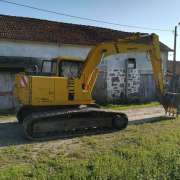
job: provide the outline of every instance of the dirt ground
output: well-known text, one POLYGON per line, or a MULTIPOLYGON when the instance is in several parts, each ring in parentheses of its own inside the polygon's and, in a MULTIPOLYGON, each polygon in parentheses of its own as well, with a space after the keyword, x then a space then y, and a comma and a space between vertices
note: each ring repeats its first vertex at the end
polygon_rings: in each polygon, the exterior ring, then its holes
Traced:
MULTIPOLYGON (((54 140, 46 142, 32 142, 29 141, 24 138, 23 131, 21 125, 18 124, 16 118, 12 116, 13 117, 6 116, 8 117, 1 117, 0 120, 0 148, 1 148, 13 145, 26 145, 34 143, 33 144, 33 146, 38 148, 41 147, 45 148, 47 147, 60 145, 65 143, 67 144, 76 143, 76 138, 66 139, 62 139, 54 140)), ((120 111, 127 114, 129 119, 129 125, 136 124, 140 124, 148 122, 157 121, 160 117, 164 117, 165 113, 162 107, 160 106, 156 106, 158 107, 152 107, 137 109, 132 109, 120 111)))

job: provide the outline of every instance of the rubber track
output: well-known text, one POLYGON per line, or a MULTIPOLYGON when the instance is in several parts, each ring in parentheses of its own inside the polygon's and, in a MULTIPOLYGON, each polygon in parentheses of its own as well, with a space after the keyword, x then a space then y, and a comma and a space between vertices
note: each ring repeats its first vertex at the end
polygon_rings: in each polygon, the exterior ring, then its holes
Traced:
POLYGON ((56 134, 56 133, 53 134, 52 132, 50 133, 47 132, 45 136, 41 137, 33 137, 32 130, 31 128, 36 122, 47 121, 54 118, 63 118, 66 122, 74 116, 74 115, 78 116, 85 115, 86 117, 86 114, 89 115, 89 113, 99 113, 103 116, 101 117, 107 118, 111 117, 112 119, 116 117, 119 117, 123 123, 122 127, 117 129, 125 129, 128 123, 128 119, 126 115, 126 114, 118 112, 96 108, 91 108, 87 107, 89 108, 81 108, 67 109, 63 109, 47 111, 35 112, 34 114, 33 112, 24 119, 23 124, 24 131, 26 138, 30 139, 31 140, 46 140, 53 139, 58 137, 65 138, 74 136, 78 136, 84 134, 96 134, 96 132, 102 131, 102 132, 107 129, 105 127, 105 129, 101 127, 96 129, 86 129, 78 129, 77 127, 76 131, 71 131, 67 132, 67 131, 56 134))

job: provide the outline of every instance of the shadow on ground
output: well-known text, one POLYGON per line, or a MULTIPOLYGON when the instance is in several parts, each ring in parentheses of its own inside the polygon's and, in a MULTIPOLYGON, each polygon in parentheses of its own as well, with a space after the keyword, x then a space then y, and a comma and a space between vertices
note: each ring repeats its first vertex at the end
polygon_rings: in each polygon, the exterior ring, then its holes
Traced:
MULTIPOLYGON (((32 141, 28 140, 25 138, 22 126, 18 122, 14 122, 15 121, 11 122, 4 122, 0 123, 0 148, 3 147, 14 145, 32 144, 35 143, 42 142, 44 141, 32 141)), ((108 129, 104 129, 102 130, 96 130, 88 131, 88 133, 85 132, 80 134, 73 134, 64 136, 60 136, 58 135, 49 139, 45 140, 46 141, 60 139, 62 140, 76 138, 76 137, 89 136, 100 134, 106 134, 116 132, 118 131, 114 129, 113 130, 108 129)))
POLYGON ((20 124, 17 123, 19 122, 2 122, 4 123, 0 123, 0 147, 8 146, 13 145, 28 144, 29 142, 24 137, 23 130, 20 124))
MULTIPOLYGON (((14 145, 19 145, 28 144, 37 143, 37 141, 30 141, 26 139, 25 138, 22 127, 18 122, 14 121, 12 122, 0 122, 0 148, 3 147, 14 145)), ((162 117, 162 116, 160 117, 153 118, 134 120, 136 121, 131 121, 130 120, 129 125, 133 125, 134 124, 138 125, 146 123, 153 123, 166 120, 170 120, 172 118, 166 117, 162 117)), ((77 137, 85 136, 89 136, 99 134, 104 134, 111 133, 116 131, 118 130, 105 130, 97 131, 96 129, 96 131, 88 133, 80 134, 77 135, 77 134, 66 137, 56 137, 52 139, 71 139, 77 137)))

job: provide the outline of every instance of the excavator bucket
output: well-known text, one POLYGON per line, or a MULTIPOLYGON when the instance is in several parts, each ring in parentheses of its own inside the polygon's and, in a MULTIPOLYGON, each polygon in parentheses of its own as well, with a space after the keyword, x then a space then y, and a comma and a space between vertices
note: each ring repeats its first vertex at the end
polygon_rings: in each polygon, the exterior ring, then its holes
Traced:
POLYGON ((175 93, 170 92, 166 93, 166 95, 163 101, 165 102, 163 103, 165 108, 166 113, 169 113, 169 115, 173 115, 173 116, 177 115, 176 116, 180 115, 180 93, 175 93))

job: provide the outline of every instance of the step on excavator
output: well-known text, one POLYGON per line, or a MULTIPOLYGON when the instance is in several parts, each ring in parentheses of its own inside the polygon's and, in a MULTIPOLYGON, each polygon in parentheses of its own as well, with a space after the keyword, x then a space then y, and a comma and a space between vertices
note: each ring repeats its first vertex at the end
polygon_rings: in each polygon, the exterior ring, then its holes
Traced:
POLYGON ((80 133, 87 133, 93 131, 97 131, 108 128, 120 130, 125 129, 128 124, 128 118, 126 114, 118 112, 102 109, 96 106, 95 102, 92 98, 91 94, 98 75, 98 65, 104 57, 119 53, 142 52, 148 53, 150 61, 151 62, 156 86, 160 102, 163 106, 166 112, 173 114, 178 112, 179 103, 175 97, 174 93, 169 93, 167 94, 165 85, 164 74, 162 68, 162 62, 160 54, 160 48, 158 36, 154 34, 143 36, 135 34, 132 36, 124 39, 120 39, 110 42, 99 43, 91 49, 84 61, 71 57, 58 57, 51 60, 42 60, 42 68, 37 68, 32 72, 23 72, 16 75, 14 94, 22 106, 17 113, 17 118, 20 124, 22 124, 25 136, 30 140, 44 140, 58 136, 69 136, 80 133))

